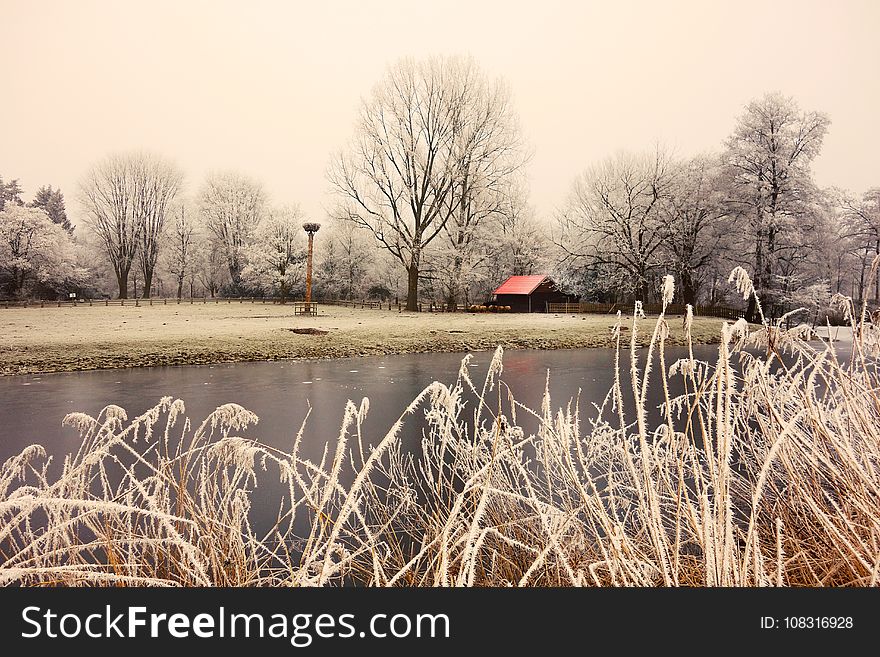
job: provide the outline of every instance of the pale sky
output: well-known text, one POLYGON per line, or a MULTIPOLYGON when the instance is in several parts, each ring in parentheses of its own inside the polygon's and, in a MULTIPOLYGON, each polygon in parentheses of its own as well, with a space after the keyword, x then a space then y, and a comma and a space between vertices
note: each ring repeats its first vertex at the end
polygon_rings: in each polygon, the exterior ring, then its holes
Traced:
POLYGON ((566 196, 573 178, 585 168, 621 149, 644 150, 659 141, 684 156, 720 148, 746 103, 772 89, 794 97, 803 109, 825 111, 833 120, 822 153, 814 168, 819 185, 844 187, 858 193, 880 183, 880 1, 717 2, 698 0, 685 2, 465 1, 209 1, 0 0, 0 176, 20 179, 27 200, 42 183, 62 187, 74 224, 80 214, 74 203, 76 184, 91 163, 114 151, 148 149, 174 160, 187 175, 187 192, 194 195, 209 170, 233 168, 261 180, 275 203, 299 202, 310 219, 321 221, 332 203, 325 177, 328 159, 350 139, 359 102, 397 58, 435 54, 472 55, 488 74, 505 78, 510 85, 525 137, 535 152, 529 167, 531 198, 540 217, 549 217, 566 196))

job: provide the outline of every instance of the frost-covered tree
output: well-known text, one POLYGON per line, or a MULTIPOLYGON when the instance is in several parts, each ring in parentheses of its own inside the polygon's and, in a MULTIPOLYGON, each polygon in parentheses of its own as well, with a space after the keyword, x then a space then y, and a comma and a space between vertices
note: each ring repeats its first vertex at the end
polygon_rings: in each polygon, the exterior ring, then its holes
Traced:
MULTIPOLYGON (((467 186, 468 157, 475 157, 483 146, 477 133, 467 136, 470 125, 465 117, 476 117, 472 100, 476 69, 470 60, 445 57, 434 57, 422 61, 404 60, 393 66, 362 105, 354 139, 347 151, 335 158, 328 175, 331 185, 341 200, 341 206, 337 214, 370 231, 380 245, 402 264, 407 273, 407 310, 418 311, 419 284, 425 250, 442 231, 457 208, 455 195, 467 186)), ((499 109, 486 107, 490 114, 499 109)))
POLYGON ((0 212, 5 208, 6 204, 23 205, 23 200, 20 198, 23 191, 17 179, 14 179, 7 183, 4 183, 2 176, 0 176, 0 212))
POLYGON ((639 155, 620 153, 589 169, 574 181, 570 195, 559 216, 556 243, 562 254, 562 268, 579 272, 576 277, 586 282, 580 287, 589 287, 647 301, 652 279, 665 267, 663 216, 663 206, 669 196, 673 175, 670 157, 659 148, 654 153, 639 155))
POLYGON ((143 298, 150 298, 153 280, 166 221, 183 179, 182 173, 172 164, 154 155, 140 153, 133 162, 133 170, 136 180, 135 211, 142 226, 138 254, 140 269, 143 276, 143 298))
POLYGON ((860 197, 842 193, 839 203, 842 211, 845 234, 854 262, 853 272, 855 276, 853 288, 858 291, 853 295, 861 301, 870 296, 869 290, 873 284, 873 302, 880 305, 880 268, 875 274, 875 281, 868 280, 872 261, 880 252, 880 188, 871 188, 860 197))
POLYGON ((492 248, 489 269, 489 284, 493 289, 509 275, 530 275, 550 272, 549 256, 552 245, 545 225, 536 218, 533 208, 525 203, 524 199, 518 199, 515 194, 510 194, 507 200, 503 211, 499 213, 497 222, 493 222, 492 248))
POLYGON ((52 289, 60 289, 66 286, 76 286, 82 283, 85 273, 76 263, 75 246, 69 234, 60 226, 54 223, 43 210, 9 203, 0 214, 0 282, 9 293, 16 297, 26 296, 35 284, 52 289))
MULTIPOLYGON (((802 112, 794 100, 774 91, 749 103, 728 140, 724 160, 731 209, 740 219, 749 236, 754 284, 766 311, 770 305, 768 296, 776 285, 780 255, 785 251, 798 248, 797 240, 789 240, 801 230, 800 224, 808 218, 816 191, 810 168, 812 162, 819 153, 829 124, 828 116, 816 111, 802 112)), ((755 319, 755 300, 753 296, 749 301, 748 317, 755 319)))
POLYGON ((176 283, 177 298, 182 299, 184 283, 195 266, 195 225, 193 221, 193 214, 185 204, 180 204, 171 211, 172 219, 167 238, 166 257, 166 267, 176 283))
POLYGON ((206 295, 214 298, 229 281, 228 263, 221 245, 210 235, 204 231, 197 231, 194 235, 194 265, 193 269, 199 282, 204 289, 206 295))
POLYGON ((723 194, 719 185, 719 163, 716 157, 699 156, 688 160, 676 163, 671 168, 671 182, 661 207, 660 223, 667 266, 677 279, 677 293, 682 303, 696 305, 698 294, 705 283, 711 265, 724 246, 729 227, 726 221, 726 213, 723 194))
POLYGON ((280 297, 281 303, 285 303, 292 290, 304 281, 306 257, 305 242, 305 234, 303 230, 303 212, 296 206, 287 206, 280 208, 274 208, 267 213, 254 232, 251 243, 244 248, 247 262, 241 273, 241 280, 252 286, 268 290, 280 297))
POLYGON ((349 299, 360 298, 365 294, 368 280, 376 259, 376 248, 366 233, 350 222, 339 220, 333 220, 323 233, 321 256, 318 261, 317 270, 320 274, 318 283, 321 294, 329 298, 349 299))
POLYGON ((239 294, 242 290, 241 274, 246 262, 244 247, 248 244, 264 213, 266 204, 266 196, 260 183, 240 173, 227 171, 211 173, 200 191, 198 203, 203 221, 217 248, 226 260, 232 291, 239 294))
POLYGON ((443 283, 446 305, 449 310, 455 310, 460 296, 467 293, 480 278, 492 252, 497 245, 495 239, 504 213, 519 212, 518 205, 524 202, 521 192, 526 187, 517 175, 528 158, 521 137, 508 86, 501 80, 490 81, 470 59, 462 67, 460 83, 463 90, 458 117, 459 126, 455 131, 455 157, 459 162, 459 181, 446 201, 451 205, 451 215, 444 228, 445 244, 442 249, 448 264, 443 269, 443 283))
POLYGON ((153 273, 158 255, 159 241, 168 209, 180 187, 182 176, 174 165, 155 155, 137 152, 111 155, 91 168, 80 184, 80 202, 85 213, 85 224, 100 237, 117 279, 120 298, 128 298, 128 278, 137 254, 141 254, 139 263, 143 274, 145 296, 149 296, 153 273))

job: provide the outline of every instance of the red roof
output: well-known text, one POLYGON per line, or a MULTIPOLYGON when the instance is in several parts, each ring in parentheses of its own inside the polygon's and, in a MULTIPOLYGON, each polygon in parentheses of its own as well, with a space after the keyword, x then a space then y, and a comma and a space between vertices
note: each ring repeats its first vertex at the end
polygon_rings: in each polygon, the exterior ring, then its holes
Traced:
POLYGON ((529 295, 543 282, 549 277, 546 275, 530 275, 528 276, 510 276, 507 280, 494 290, 494 294, 529 295))

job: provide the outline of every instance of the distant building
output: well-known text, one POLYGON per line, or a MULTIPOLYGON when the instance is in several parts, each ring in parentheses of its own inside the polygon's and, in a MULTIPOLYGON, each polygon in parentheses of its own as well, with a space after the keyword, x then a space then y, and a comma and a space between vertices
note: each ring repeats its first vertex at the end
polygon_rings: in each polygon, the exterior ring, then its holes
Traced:
POLYGON ((547 303, 562 303, 578 301, 576 297, 563 293, 548 275, 532 275, 528 276, 511 276, 498 287, 493 292, 497 305, 510 306, 513 312, 547 312, 547 303))

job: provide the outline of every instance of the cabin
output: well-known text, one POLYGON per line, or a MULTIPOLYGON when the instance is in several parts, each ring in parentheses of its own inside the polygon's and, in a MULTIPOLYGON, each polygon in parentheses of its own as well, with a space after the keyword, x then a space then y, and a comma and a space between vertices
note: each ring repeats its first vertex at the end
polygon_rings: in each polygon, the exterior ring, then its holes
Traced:
POLYGON ((503 306, 510 306, 512 312, 547 312, 547 303, 563 303, 577 301, 576 297, 563 293, 549 276, 541 274, 542 275, 516 276, 511 276, 493 291, 495 304, 503 306))

